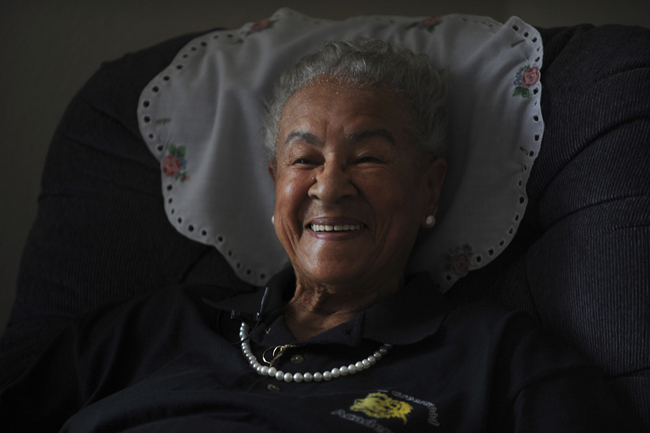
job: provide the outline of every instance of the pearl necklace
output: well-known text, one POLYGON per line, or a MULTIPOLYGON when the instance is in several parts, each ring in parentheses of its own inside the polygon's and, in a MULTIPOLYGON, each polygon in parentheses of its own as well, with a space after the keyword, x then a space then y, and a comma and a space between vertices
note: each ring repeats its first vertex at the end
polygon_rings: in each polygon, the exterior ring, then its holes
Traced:
POLYGON ((326 381, 358 372, 368 368, 373 365, 386 354, 392 345, 390 344, 384 344, 372 355, 358 362, 323 372, 309 373, 286 373, 272 366, 273 362, 281 355, 285 348, 294 346, 290 345, 284 346, 280 346, 280 354, 274 357, 271 362, 263 360, 271 365, 266 367, 259 363, 252 351, 248 340, 249 326, 242 322, 239 335, 242 341, 241 346, 244 356, 248 359, 250 366, 263 376, 275 377, 276 380, 287 382, 311 382, 312 380, 316 382, 326 381))

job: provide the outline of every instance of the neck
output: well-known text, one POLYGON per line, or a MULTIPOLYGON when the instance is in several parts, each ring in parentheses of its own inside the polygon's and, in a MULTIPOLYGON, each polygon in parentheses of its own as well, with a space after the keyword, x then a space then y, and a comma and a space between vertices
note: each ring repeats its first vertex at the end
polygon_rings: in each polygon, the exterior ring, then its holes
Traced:
POLYGON ((297 283, 296 291, 293 297, 285 307, 285 320, 289 329, 297 340, 302 341, 314 336, 350 320, 360 313, 376 304, 386 297, 391 295, 397 291, 401 285, 401 279, 393 284, 388 284, 378 289, 362 291, 342 288, 322 287, 314 287, 297 283))

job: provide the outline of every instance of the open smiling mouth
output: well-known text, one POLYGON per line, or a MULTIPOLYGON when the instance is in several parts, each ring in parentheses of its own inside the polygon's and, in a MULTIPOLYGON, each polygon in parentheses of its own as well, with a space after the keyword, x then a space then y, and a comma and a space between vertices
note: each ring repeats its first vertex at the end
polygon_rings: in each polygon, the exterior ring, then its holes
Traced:
POLYGON ((312 231, 317 232, 336 232, 353 231, 360 230, 363 226, 360 224, 352 224, 332 225, 310 224, 309 227, 312 231))

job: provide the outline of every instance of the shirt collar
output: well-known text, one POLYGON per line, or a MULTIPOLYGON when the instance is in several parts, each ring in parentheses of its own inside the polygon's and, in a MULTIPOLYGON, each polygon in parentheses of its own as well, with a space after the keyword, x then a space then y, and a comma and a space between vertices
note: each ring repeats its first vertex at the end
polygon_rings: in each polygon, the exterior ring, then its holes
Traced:
MULTIPOLYGON (((368 339, 383 343, 398 345, 415 343, 435 333, 451 308, 450 304, 434 286, 432 279, 428 273, 420 273, 407 278, 406 283, 399 291, 358 315, 353 319, 326 332, 318 339, 320 344, 337 342, 350 345, 358 345, 361 339, 368 339), (336 332, 339 327, 343 328, 346 332, 336 332)), ((207 298, 203 298, 204 302, 216 308, 231 312, 231 317, 255 323, 259 316, 262 323, 269 324, 283 314, 283 307, 293 296, 295 289, 295 276, 292 269, 288 268, 275 275, 269 282, 265 288, 255 292, 241 294, 221 301, 215 302, 207 298)))

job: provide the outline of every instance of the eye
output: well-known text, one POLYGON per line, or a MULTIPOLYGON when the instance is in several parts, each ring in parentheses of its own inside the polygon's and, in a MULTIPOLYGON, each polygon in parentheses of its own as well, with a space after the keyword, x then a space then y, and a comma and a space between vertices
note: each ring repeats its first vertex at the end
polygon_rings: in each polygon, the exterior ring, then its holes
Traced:
POLYGON ((314 165, 317 163, 307 158, 298 158, 292 163, 295 165, 314 165))
POLYGON ((382 161, 378 158, 374 156, 369 155, 365 155, 357 159, 357 163, 378 163, 382 161))

